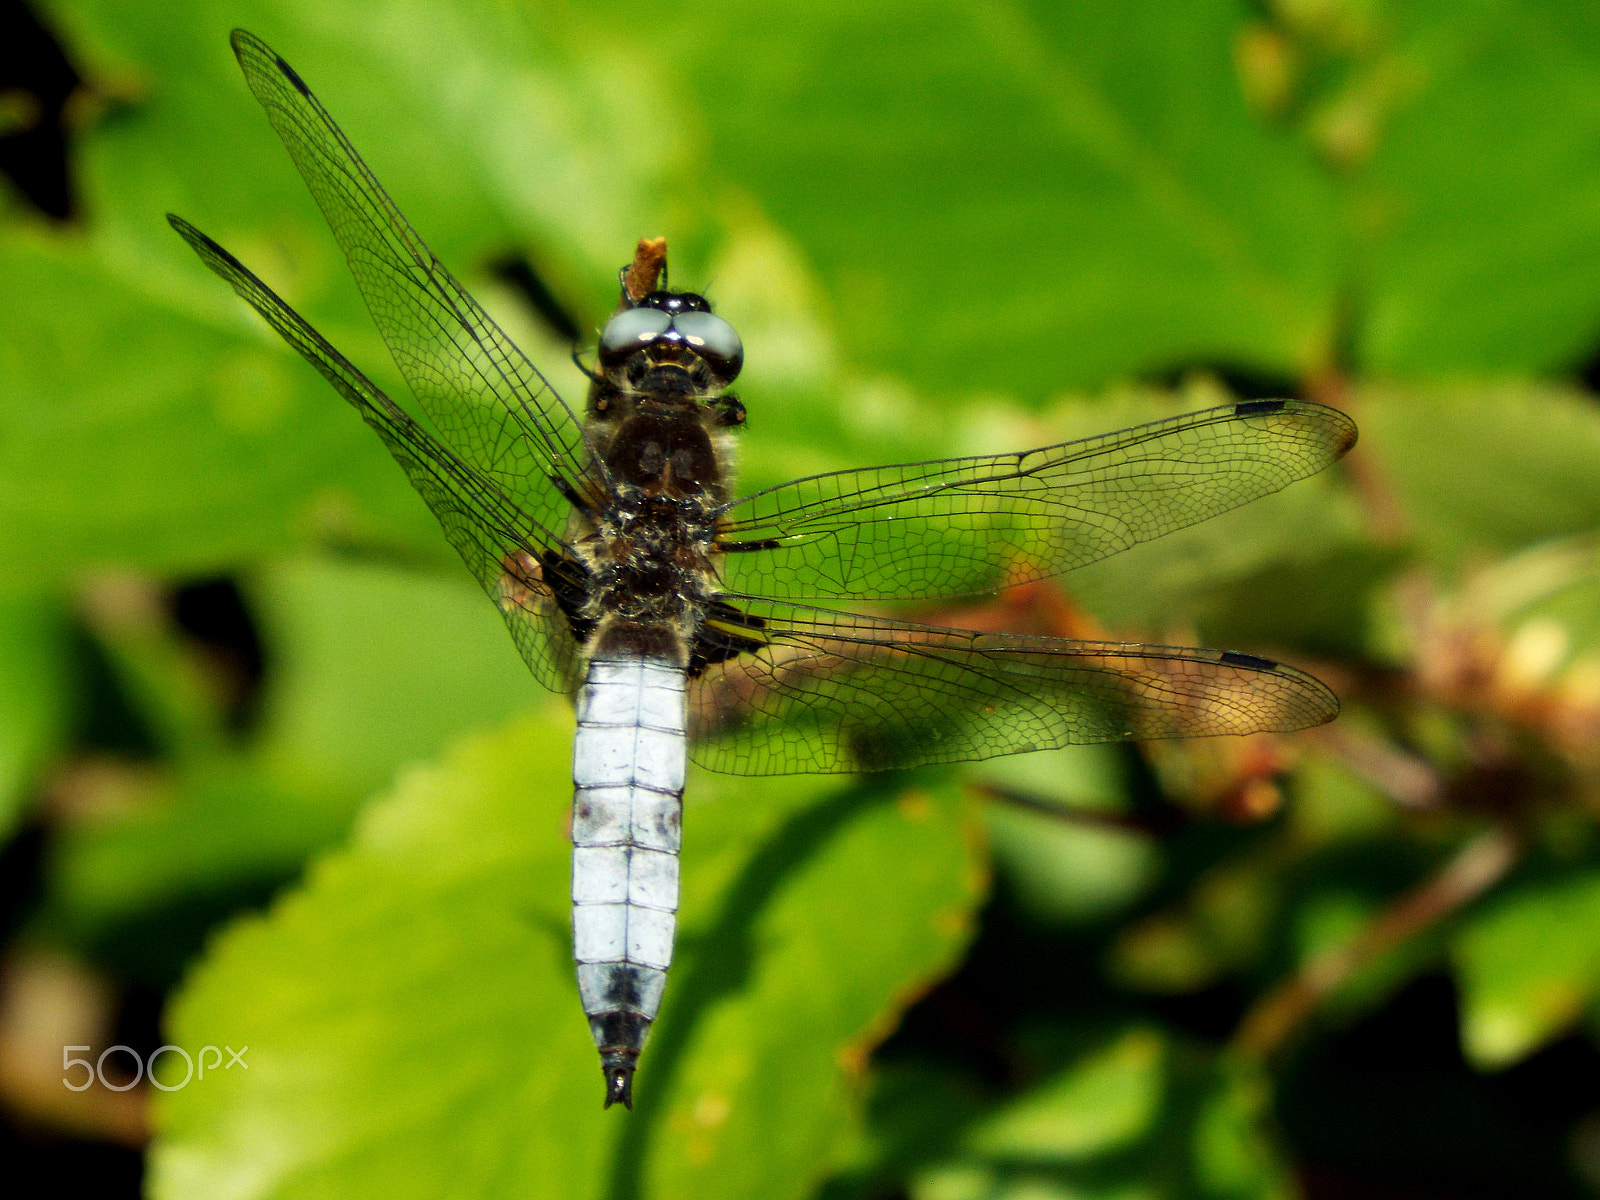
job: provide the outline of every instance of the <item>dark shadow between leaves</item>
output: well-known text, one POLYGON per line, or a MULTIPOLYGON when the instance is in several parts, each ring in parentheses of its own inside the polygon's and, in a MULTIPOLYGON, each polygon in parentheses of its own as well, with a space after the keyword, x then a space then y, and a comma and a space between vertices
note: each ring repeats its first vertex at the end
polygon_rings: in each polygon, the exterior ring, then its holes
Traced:
POLYGON ((1260 369, 1246 364, 1224 361, 1196 361, 1181 363, 1147 372, 1144 378, 1150 383, 1166 391, 1176 391, 1196 377, 1213 379, 1220 383, 1237 399, 1305 399, 1303 386, 1290 376, 1282 373, 1260 369))
POLYGON ((0 173, 8 177, 22 197, 38 211, 58 222, 72 222, 79 214, 69 144, 71 99, 82 83, 60 43, 32 12, 32 6, 15 2, 0 8, 0 94, 9 102, 0 116, 0 173))
POLYGON ((517 290, 549 332, 558 339, 574 346, 582 339, 582 331, 577 321, 525 255, 511 254, 493 264, 490 269, 497 277, 517 290))
POLYGON ((751 857, 727 892, 715 919, 691 944, 694 953, 668 985, 666 1016, 653 1031, 643 1056, 637 1105, 615 1147, 608 1200, 634 1200, 642 1194, 643 1167, 655 1134, 669 1107, 667 1102, 696 1028, 718 1002, 746 985, 756 959, 752 933, 768 903, 783 885, 859 813, 897 793, 904 777, 896 775, 871 778, 789 818, 751 857))

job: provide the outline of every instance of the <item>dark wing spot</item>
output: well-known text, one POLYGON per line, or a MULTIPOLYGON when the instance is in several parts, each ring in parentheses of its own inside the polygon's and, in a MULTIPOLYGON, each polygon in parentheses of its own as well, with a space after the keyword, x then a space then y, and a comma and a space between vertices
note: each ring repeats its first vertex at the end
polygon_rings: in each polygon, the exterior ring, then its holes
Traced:
POLYGON ((289 64, 280 57, 276 57, 276 64, 281 73, 305 96, 310 97, 311 93, 308 87, 289 64))
POLYGON ((1228 651, 1220 655, 1219 662, 1224 665, 1234 666, 1259 671, 1271 671, 1276 670, 1279 664, 1275 661, 1243 653, 1228 651))
POLYGON ((1242 402, 1235 405, 1235 415, 1242 417, 1261 415, 1268 415, 1280 412, 1285 408, 1285 400, 1255 400, 1242 402))

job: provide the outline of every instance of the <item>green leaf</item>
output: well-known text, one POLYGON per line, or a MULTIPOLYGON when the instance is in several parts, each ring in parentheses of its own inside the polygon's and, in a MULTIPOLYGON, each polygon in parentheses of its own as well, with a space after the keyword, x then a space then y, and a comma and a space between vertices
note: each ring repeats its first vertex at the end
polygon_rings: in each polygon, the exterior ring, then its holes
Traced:
POLYGON ((8 563, 7 581, 63 579, 91 564, 129 566, 160 572, 200 572, 249 554, 285 547, 314 533, 359 532, 378 541, 436 543, 427 512, 362 423, 309 371, 233 314, 224 314, 220 328, 160 303, 144 282, 129 281, 82 243, 13 231, 0 231, 0 293, 8 296, 5 339, 0 345, 7 385, 0 403, 0 557, 8 563))
POLYGON ((983 1157, 1012 1161, 1048 1161, 1079 1160, 1107 1153, 1145 1135, 1162 1104, 1165 1045, 1161 1034, 1149 1028, 1133 1028, 1079 1060, 1053 1080, 1038 1087, 973 1128, 967 1140, 972 1150, 983 1157))
POLYGON ((1269 948, 1283 902, 1286 881, 1275 863, 1265 856, 1241 853, 1216 863, 1196 879, 1183 902, 1152 913, 1118 930, 1108 961, 1109 970, 1120 983, 1132 989, 1172 993, 1192 992, 1218 981, 1225 973, 1254 967, 1269 948))
POLYGON ((1132 1026, 1106 1039, 1043 1082, 971 1124, 955 1157, 941 1143, 923 1145, 934 1161, 916 1172, 911 1192, 919 1200, 1149 1200, 1165 1197, 1200 1197, 1218 1200, 1286 1200, 1295 1194, 1292 1177, 1272 1134, 1270 1082, 1255 1070, 1213 1053, 1185 1045, 1149 1026, 1132 1026))
POLYGON ((1429 388, 1377 387, 1364 390, 1359 414, 1365 451, 1375 457, 1384 478, 1396 493, 1422 551, 1439 562, 1454 566, 1473 551, 1505 552, 1538 540, 1592 529, 1600 524, 1600 411, 1589 399, 1568 388, 1531 384, 1461 384, 1429 388))
POLYGON ((249 590, 274 668, 262 715, 259 752, 275 772, 317 788, 362 795, 387 785, 398 765, 437 754, 452 739, 469 730, 489 726, 542 701, 547 694, 528 675, 495 608, 464 571, 440 578, 369 562, 306 558, 285 562, 259 574, 249 590))
POLYGON ((1149 838, 1104 819, 1129 808, 1126 763, 1120 748, 1109 745, 1087 745, 1005 757, 974 765, 967 770, 1004 796, 1021 801, 1015 805, 996 797, 984 814, 998 873, 1028 916, 1045 923, 1072 923, 1104 918, 1136 897, 1151 880, 1157 850, 1149 838))
MULTIPOLYGON (((436 525, 359 418, 198 263, 161 218, 181 210, 238 253, 385 387, 397 379, 321 218, 244 84, 227 48, 227 29, 252 14, 233 5, 129 7, 88 3, 60 7, 58 20, 107 89, 139 98, 85 135, 80 174, 89 221, 81 235, 13 227, 0 232, 0 293, 8 298, 2 356, 9 385, 0 406, 0 554, 26 578, 55 578, 106 561, 162 572, 202 572, 315 539, 375 544, 446 559, 436 525)), ((481 281, 482 267, 536 238, 582 282, 585 316, 599 314, 616 265, 649 221, 642 198, 666 138, 644 138, 633 155, 617 149, 616 125, 648 131, 661 108, 616 99, 607 65, 542 46, 512 9, 480 11, 438 2, 338 31, 301 5, 265 5, 253 15, 295 45, 282 48, 310 76, 326 80, 326 95, 435 248, 464 275, 513 335, 571 396, 582 394, 565 348, 537 330, 505 288, 481 281)))
MULTIPOLYGON (((802 1196, 828 1167, 862 1097, 856 1078, 870 1049, 893 1028, 902 1010, 952 966, 965 946, 985 882, 976 823, 957 790, 889 784, 836 791, 820 804, 798 810, 756 847, 746 831, 711 848, 727 868, 738 854, 738 873, 715 896, 713 910, 687 900, 685 938, 693 949, 675 1011, 663 1010, 654 1070, 668 1075, 656 1101, 641 1102, 638 1125, 629 1125, 619 1145, 611 1195, 625 1195, 635 1179, 646 1195, 802 1196)), ((774 782, 717 779, 713 803, 729 807, 771 803, 774 782)), ((796 796, 818 793, 818 781, 795 780, 782 786, 796 796)), ((703 818, 690 809, 685 825, 698 831, 703 818)), ((685 873, 697 869, 686 835, 685 873)))
POLYGON ((1152 881, 1157 867, 1157 851, 1148 836, 1063 812, 1059 817, 996 803, 985 814, 996 863, 1024 911, 1036 920, 1048 923, 1073 923, 1105 918, 1134 901, 1152 881))
POLYGON ((442 579, 369 562, 299 559, 261 570, 248 586, 248 601, 262 625, 268 668, 260 727, 250 744, 186 760, 140 804, 116 806, 102 816, 63 827, 54 843, 49 887, 52 919, 77 938, 98 941, 199 899, 250 898, 296 877, 306 858, 344 835, 359 805, 405 764, 436 754, 454 738, 539 704, 546 694, 530 679, 494 609, 471 580, 442 579))
POLYGON ((1468 920, 1455 942, 1453 956, 1461 998, 1461 1038, 1468 1060, 1482 1069, 1497 1069, 1517 1062, 1571 1028, 1600 990, 1600 873, 1587 870, 1548 884, 1522 888, 1501 897, 1468 920))
POLYGON ((1356 353, 1366 370, 1405 376, 1567 369, 1591 352, 1600 320, 1600 276, 1590 267, 1600 256, 1600 166, 1591 149, 1600 137, 1600 12, 1586 0, 1437 2, 1408 0, 1382 5, 1383 42, 1368 67, 1377 149, 1352 188, 1356 227, 1368 244, 1369 261, 1356 353))
POLYGON ((652 88, 648 97, 615 85, 633 67, 637 28, 597 42, 587 24, 512 6, 481 6, 425 0, 343 21, 302 0, 196 0, 180 6, 130 7, 106 0, 56 4, 56 17, 92 70, 131 92, 140 81, 138 111, 95 129, 82 164, 83 183, 107 254, 148 263, 169 279, 179 274, 218 289, 166 227, 161 214, 177 209, 226 245, 234 235, 275 241, 296 256, 311 255, 293 275, 313 318, 330 288, 346 315, 362 313, 323 220, 246 87, 228 45, 229 30, 240 25, 265 38, 318 93, 432 248, 458 272, 531 242, 558 284, 574 284, 597 318, 609 305, 617 266, 655 217, 662 176, 678 154, 670 94, 652 88))
MULTIPOLYGON (((1305 846, 1322 848, 1331 844, 1371 841, 1393 836, 1400 817, 1395 803, 1351 770, 1347 763, 1319 754, 1305 757, 1294 772, 1294 802, 1287 813, 1296 840, 1305 846)), ((1341 720, 1349 723, 1355 736, 1378 737, 1378 732, 1358 716, 1344 715, 1341 720)))
POLYGON ((37 773, 64 738, 71 707, 71 651, 68 626, 59 601, 48 595, 0 597, 0 841, 13 830, 37 773))
POLYGON ((1131 21, 1123 14, 1037 10, 996 23, 955 4, 905 1, 864 14, 855 6, 706 5, 692 25, 660 24, 650 5, 618 0, 577 16, 470 7, 430 0, 344 24, 295 2, 140 8, 89 0, 56 6, 56 19, 93 76, 128 104, 86 133, 80 170, 90 222, 84 238, 24 237, 10 248, 18 355, 27 382, 6 477, 18 487, 5 521, 21 562, 57 573, 105 556, 159 571, 200 571, 316 537, 441 553, 439 538, 373 440, 312 372, 293 361, 189 255, 159 217, 177 209, 238 253, 382 384, 395 379, 323 223, 237 74, 225 44, 232 23, 261 31, 315 87, 435 250, 468 281, 572 400, 582 380, 481 269, 509 251, 525 250, 587 325, 602 315, 613 269, 640 233, 668 231, 682 249, 677 278, 727 280, 734 318, 772 316, 771 278, 788 279, 778 329, 808 329, 802 346, 752 328, 753 400, 769 402, 768 443, 753 447, 754 482, 769 462, 817 469, 941 451, 943 421, 901 421, 865 455, 818 452, 869 405, 875 378, 816 370, 797 399, 779 364, 826 358, 833 342, 874 372, 898 372, 942 398, 978 387, 1043 392, 1205 358, 1301 372, 1326 357, 1334 279, 1331 193, 1290 138, 1258 128, 1245 110, 1229 49, 1244 17, 1232 0, 1211 0, 1131 21), (878 35, 915 29, 915 53, 876 54, 878 35), (634 84, 645 58, 664 73, 646 99, 634 84), (763 385, 762 344, 775 362, 763 385))
MULTIPOLYGON (((946 396, 969 389, 1017 389, 1031 397, 1196 360, 1247 362, 1293 375, 1323 361, 1330 345, 1336 276, 1333 192, 1292 138, 1262 129, 1248 114, 1231 56, 1246 10, 1230 0, 1134 7, 1033 4, 994 10, 943 0, 906 0, 867 7, 828 0, 799 6, 702 4, 692 26, 658 28, 687 88, 698 96, 711 147, 708 164, 726 174, 799 243, 826 283, 849 356, 903 373, 914 385, 946 396)), ((648 4, 605 5, 633 22, 651 19, 648 4)))
POLYGON ((1220 1065, 1216 1086, 1201 1102, 1193 1133, 1193 1153, 1199 1194, 1219 1200, 1286 1200, 1301 1194, 1283 1152, 1272 1137, 1272 1091, 1270 1082, 1259 1070, 1242 1063, 1225 1060, 1220 1065))
POLYGON ((466 742, 442 765, 410 773, 393 796, 370 810, 351 846, 321 862, 305 888, 227 934, 178 1000, 168 1026, 175 1045, 249 1045, 249 1071, 219 1072, 160 1098, 160 1137, 152 1157, 152 1194, 170 1200, 191 1196, 503 1195, 507 1186, 542 1196, 706 1195, 798 1197, 823 1170, 854 1109, 861 1055, 892 1026, 899 1009, 960 953, 981 890, 970 817, 952 793, 906 787, 837 790, 831 783, 692 777, 688 802, 680 947, 662 1016, 640 1066, 637 1112, 602 1111, 598 1062, 575 996, 567 914, 570 714, 554 709, 496 735, 466 742))
POLYGON ((173 986, 201 948, 210 928, 243 908, 254 908, 299 874, 308 856, 342 836, 349 826, 356 799, 292 789, 246 756, 214 756, 193 763, 179 777, 154 784, 136 773, 103 782, 132 794, 134 800, 81 819, 60 830, 50 845, 44 904, 38 924, 54 940, 61 940, 140 983, 162 990, 173 986))

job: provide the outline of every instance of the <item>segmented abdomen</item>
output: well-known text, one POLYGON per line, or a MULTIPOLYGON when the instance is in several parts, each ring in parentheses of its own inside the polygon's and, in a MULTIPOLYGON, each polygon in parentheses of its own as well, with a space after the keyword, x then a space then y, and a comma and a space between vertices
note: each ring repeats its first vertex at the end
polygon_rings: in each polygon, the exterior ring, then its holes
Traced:
POLYGON ((578 698, 578 727, 574 745, 573 888, 574 946, 580 993, 607 1079, 607 1104, 630 1101, 632 1073, 650 1025, 658 1011, 671 958, 677 905, 681 804, 687 758, 684 670, 659 660, 602 658, 591 661, 578 698))

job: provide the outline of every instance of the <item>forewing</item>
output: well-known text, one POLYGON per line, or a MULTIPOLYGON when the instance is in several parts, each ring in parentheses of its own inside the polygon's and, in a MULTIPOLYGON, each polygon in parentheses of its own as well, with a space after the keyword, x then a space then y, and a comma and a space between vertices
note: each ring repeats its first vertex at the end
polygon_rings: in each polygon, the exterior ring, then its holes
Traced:
POLYGON ((523 510, 492 481, 429 434, 230 253, 184 220, 169 214, 168 220, 211 270, 224 279, 344 396, 376 431, 441 524, 448 539, 501 610, 514 639, 535 678, 551 690, 568 691, 573 687, 577 645, 554 595, 574 570, 572 556, 559 538, 523 510))
POLYGON ((253 35, 236 29, 231 41, 248 83, 291 156, 344 253, 367 306, 402 373, 445 445, 542 524, 557 525, 569 506, 562 492, 592 491, 595 471, 576 418, 539 372, 426 247, 322 105, 284 60, 253 35))
POLYGON ((691 731, 696 739, 693 756, 702 766, 741 775, 896 769, 1098 742, 1295 730, 1327 722, 1338 713, 1338 701, 1324 685, 1303 672, 1256 656, 1202 649, 1081 641, 953 630, 738 597, 726 597, 729 607, 714 614, 707 636, 744 651, 707 667, 691 687, 691 731))
POLYGON ((788 483, 733 503, 719 528, 725 586, 729 591, 785 599, 848 599, 937 598, 978 594, 1067 571, 1238 507, 1321 470, 1344 454, 1357 439, 1354 422, 1334 408, 1301 401, 1247 401, 1200 411, 1102 436, 1011 454, 944 460, 824 474, 788 483))

